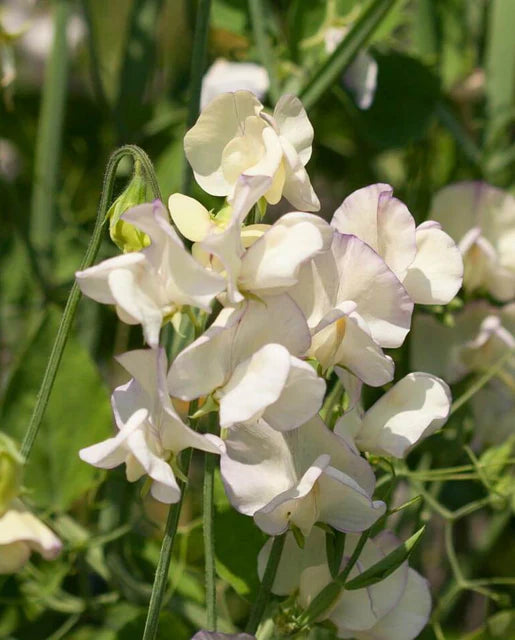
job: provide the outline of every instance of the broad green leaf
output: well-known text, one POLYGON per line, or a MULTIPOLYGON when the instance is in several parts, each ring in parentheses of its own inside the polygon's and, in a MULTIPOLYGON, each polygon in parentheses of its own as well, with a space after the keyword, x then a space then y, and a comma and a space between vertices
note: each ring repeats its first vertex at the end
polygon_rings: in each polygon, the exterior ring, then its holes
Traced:
MULTIPOLYGON (((42 425, 27 466, 23 482, 29 493, 30 499, 39 506, 56 510, 65 510, 86 491, 97 484, 102 472, 80 461, 78 454, 79 449, 105 438, 110 434, 111 420, 108 393, 95 366, 86 350, 71 336, 68 341, 42 425)), ((50 307, 31 344, 13 375, 6 393, 1 419, 4 430, 17 440, 21 442, 33 409, 51 347, 56 334, 60 318, 60 310, 50 307)))
POLYGON ((215 500, 216 508, 214 529, 215 533, 215 549, 217 573, 225 580, 241 595, 252 601, 255 597, 259 584, 259 580, 257 572, 257 556, 267 538, 254 523, 253 518, 240 514, 234 510, 222 494, 223 490, 219 474, 217 472, 215 483, 215 500))
POLYGON ((305 107, 309 111, 341 75, 350 64, 358 52, 367 42, 373 33, 377 29, 388 13, 395 5, 398 0, 374 0, 358 19, 334 52, 314 74, 312 79, 302 91, 300 97, 305 107))
POLYGON ((397 148, 419 139, 423 136, 435 113, 439 95, 439 80, 429 69, 416 59, 399 53, 392 53, 385 55, 375 54, 379 69, 377 87, 371 108, 362 113, 366 135, 374 144, 381 148, 397 148))
POLYGON ((407 560, 419 542, 425 530, 425 525, 406 541, 400 545, 379 562, 375 564, 355 578, 345 583, 345 590, 354 590, 366 587, 381 581, 393 573, 401 564, 407 560))
POLYGON ((493 639, 504 640, 515 637, 515 609, 510 609, 512 610, 501 611, 490 617, 487 621, 488 636, 493 639))

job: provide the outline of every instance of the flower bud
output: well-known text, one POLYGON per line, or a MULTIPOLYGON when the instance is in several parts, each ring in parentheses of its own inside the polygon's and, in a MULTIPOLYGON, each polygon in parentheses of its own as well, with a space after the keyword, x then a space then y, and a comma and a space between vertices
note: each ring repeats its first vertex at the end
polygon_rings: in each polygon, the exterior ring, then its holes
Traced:
POLYGON ((147 186, 141 165, 137 160, 135 163, 134 174, 130 182, 126 188, 117 198, 108 211, 110 237, 117 246, 125 253, 138 251, 150 245, 150 239, 147 234, 140 230, 130 223, 120 218, 122 214, 134 206, 147 202, 147 186))
POLYGON ((11 502, 19 493, 23 460, 14 443, 9 437, 0 432, 0 516, 4 513, 11 502))

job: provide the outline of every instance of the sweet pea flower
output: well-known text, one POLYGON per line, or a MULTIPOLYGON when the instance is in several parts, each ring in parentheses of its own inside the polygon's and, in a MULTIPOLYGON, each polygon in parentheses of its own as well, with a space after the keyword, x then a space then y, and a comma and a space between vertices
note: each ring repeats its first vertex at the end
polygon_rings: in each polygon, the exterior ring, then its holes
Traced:
MULTIPOLYGON (((428 622, 431 609, 431 598, 427 582, 404 562, 389 576, 380 582, 358 590, 344 590, 324 617, 337 626, 337 637, 361 640, 414 640, 428 622)), ((279 595, 288 595, 299 589, 299 603, 305 608, 323 588, 332 581, 325 557, 325 533, 315 527, 305 541, 304 550, 298 547, 292 534, 288 532, 272 591, 279 595)), ((400 544, 392 533, 384 531, 373 539, 368 539, 358 559, 348 578, 353 579, 382 559, 400 544)), ((360 536, 347 534, 340 571, 344 568, 356 546, 360 536)), ((258 557, 258 572, 262 577, 271 548, 271 541, 267 541, 258 557)))
POLYGON ((252 516, 259 527, 269 535, 280 535, 293 524, 307 537, 317 521, 326 522, 340 531, 359 532, 370 527, 385 511, 386 503, 371 498, 375 485, 375 477, 369 464, 357 454, 340 438, 329 430, 319 417, 315 417, 293 431, 279 432, 262 420, 230 428, 224 440, 225 450, 221 457, 221 472, 226 492, 231 503, 241 513, 252 516))
POLYGON ((515 199, 511 194, 483 182, 461 182, 443 188, 434 196, 431 208, 430 216, 441 224, 457 243, 462 253, 465 267, 463 285, 467 292, 484 290, 500 301, 507 302, 515 298, 515 199))
POLYGON ((421 440, 431 435, 445 423, 450 411, 451 397, 448 385, 441 379, 426 373, 416 372, 408 374, 387 391, 376 403, 365 412, 358 405, 340 418, 335 427, 335 432, 360 451, 366 451, 373 454, 403 458, 410 449, 421 440))
POLYGON ((266 176, 244 176, 239 179, 234 193, 230 199, 230 205, 214 217, 197 201, 181 194, 172 194, 168 202, 172 219, 181 233, 194 242, 192 253, 203 265, 225 273, 227 279, 228 299, 233 303, 241 301, 247 292, 258 296, 280 294, 296 283, 301 266, 317 254, 326 250, 330 245, 333 231, 321 217, 302 212, 293 212, 283 215, 272 225, 254 225, 242 228, 243 223, 251 208, 263 193, 270 181, 266 176))
POLYGON ((395 347, 401 344, 409 329, 413 304, 401 283, 382 258, 364 242, 355 236, 336 232, 330 250, 319 255, 302 267, 297 285, 289 291, 306 316, 312 335, 312 342, 309 355, 316 358, 325 369, 338 365, 346 368, 368 385, 380 386, 393 379, 393 360, 384 354, 381 347, 395 347))
MULTIPOLYGON (((377 85, 378 65, 372 56, 366 51, 359 51, 356 56, 347 69, 342 78, 343 83, 352 93, 359 108, 365 110, 371 106, 374 98, 377 85)), ((348 31, 348 29, 343 27, 331 27, 326 30, 324 37, 325 49, 328 54, 332 54, 343 39, 348 31)))
POLYGON ((403 285, 414 302, 422 304, 446 304, 455 296, 462 284, 463 266, 460 252, 451 237, 444 232, 438 222, 429 220, 416 227, 413 217, 404 203, 393 197, 393 189, 390 185, 378 183, 358 190, 349 195, 335 212, 331 223, 335 229, 344 234, 353 234, 368 244, 375 252, 381 256, 403 285))
POLYGON ((7 508, 0 516, 0 574, 6 574, 18 572, 28 560, 32 551, 38 552, 47 560, 55 559, 62 549, 62 543, 50 529, 28 510, 26 506, 18 499, 14 499, 7 508))
POLYGON ((172 468, 177 454, 185 448, 190 447, 213 453, 219 453, 215 438, 208 439, 192 430, 183 423, 176 412, 166 390, 166 357, 163 349, 153 350, 139 350, 128 352, 117 357, 118 361, 133 377, 129 382, 116 388, 112 395, 112 404, 116 425, 119 431, 116 436, 81 450, 79 454, 82 460, 100 468, 111 469, 125 462, 127 479, 132 483, 147 474, 151 481, 150 493, 155 499, 164 503, 176 503, 180 498, 180 491, 172 468))
POLYGON ((264 98, 269 88, 269 79, 268 74, 265 68, 257 64, 250 62, 231 62, 222 58, 218 58, 210 67, 204 76, 202 81, 201 96, 201 109, 203 109, 217 96, 223 93, 241 90, 247 90, 251 92, 260 100, 264 98))
POLYGON ((309 348, 310 336, 302 312, 287 295, 266 297, 261 301, 250 300, 237 308, 225 307, 209 329, 175 358, 168 375, 168 388, 172 396, 185 401, 211 394, 220 406, 220 426, 224 428, 234 424, 257 420, 262 417, 279 430, 294 429, 314 415, 320 409, 325 391, 325 382, 317 376, 312 367, 298 358, 309 348))
POLYGON ((487 384, 477 391, 469 402, 476 420, 476 433, 479 440, 498 444, 512 434, 515 417, 515 399, 513 393, 513 382, 515 378, 515 302, 500 308, 494 307, 481 300, 467 305, 462 311, 454 316, 454 327, 445 326, 429 315, 421 314, 415 317, 412 337, 411 366, 425 369, 443 377, 451 383, 458 382, 470 374, 481 375, 494 366, 511 351, 513 355, 487 384))
POLYGON ((185 248, 169 221, 168 213, 160 201, 135 206, 120 217, 151 237, 151 244, 140 251, 117 256, 76 274, 77 283, 84 294, 100 303, 116 305, 117 314, 124 323, 142 325, 146 342, 152 347, 157 347, 161 325, 169 319, 184 305, 191 305, 208 311, 213 298, 225 288, 225 279, 219 275, 202 267, 185 248))
POLYGON ((188 131, 184 139, 184 149, 198 183, 207 193, 226 197, 233 193, 238 180, 242 175, 249 176, 262 175, 271 178, 271 185, 263 196, 271 204, 278 203, 282 195, 296 208, 303 211, 318 211, 320 207, 319 201, 313 190, 305 167, 311 156, 313 136, 313 129, 301 102, 293 95, 285 95, 278 102, 272 116, 265 113, 262 105, 254 94, 248 91, 237 91, 220 95, 213 99, 202 112, 193 128, 188 131))

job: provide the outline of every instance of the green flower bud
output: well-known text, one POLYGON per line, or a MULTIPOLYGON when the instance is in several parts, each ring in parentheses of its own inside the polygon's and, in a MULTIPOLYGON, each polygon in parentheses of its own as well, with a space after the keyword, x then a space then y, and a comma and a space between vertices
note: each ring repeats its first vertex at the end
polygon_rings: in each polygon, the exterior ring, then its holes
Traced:
POLYGON ((107 214, 109 220, 111 240, 125 253, 138 251, 150 245, 150 239, 148 235, 138 229, 133 225, 120 218, 122 214, 129 209, 137 205, 147 202, 147 186, 140 162, 135 162, 134 174, 129 184, 112 205, 107 214))
POLYGON ((23 464, 24 461, 15 444, 7 435, 0 433, 0 515, 4 513, 14 498, 19 495, 23 464))

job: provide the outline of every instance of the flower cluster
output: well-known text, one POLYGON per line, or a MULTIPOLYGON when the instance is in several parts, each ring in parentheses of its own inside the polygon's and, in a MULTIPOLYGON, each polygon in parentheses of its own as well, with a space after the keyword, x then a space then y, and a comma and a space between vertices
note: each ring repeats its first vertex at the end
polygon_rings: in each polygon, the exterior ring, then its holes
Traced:
MULTIPOLYGON (((446 304, 461 287, 463 265, 459 249, 436 221, 416 225, 406 205, 394 197, 391 186, 379 183, 359 190, 347 197, 329 222, 312 213, 320 207, 305 167, 312 153, 313 129, 299 100, 291 95, 281 98, 271 116, 251 92, 239 91, 214 97, 185 138, 185 151, 199 185, 208 193, 228 198, 216 214, 185 194, 171 194, 167 210, 162 202, 142 204, 123 213, 122 219, 150 238, 139 250, 112 258, 76 275, 82 292, 101 303, 113 304, 121 321, 141 325, 148 348, 117 357, 132 379, 113 391, 112 404, 118 434, 79 452, 83 460, 106 469, 125 463, 129 482, 148 475, 153 497, 165 503, 177 502, 181 494, 174 473, 177 454, 188 446, 219 454, 221 474, 230 503, 270 536, 292 530, 307 541, 302 553, 288 532, 289 552, 282 557, 287 571, 305 567, 298 579, 284 578, 290 587, 276 587, 281 594, 300 587, 300 600, 306 605, 328 577, 322 560, 291 562, 294 553, 310 557, 310 547, 321 553, 319 522, 349 534, 343 562, 356 541, 354 534, 368 530, 387 510, 384 502, 375 498, 375 470, 361 452, 400 458, 444 423, 450 408, 450 392, 444 381, 427 373, 411 373, 394 385, 366 412, 360 400, 362 384, 380 388, 394 379, 394 361, 384 350, 401 346, 409 330, 414 303, 446 304), (169 363, 159 341, 162 326, 185 311, 203 323, 216 298, 221 309, 207 328, 169 363), (200 413, 219 412, 220 434, 198 434, 178 415, 178 401, 199 403, 200 413), (334 385, 338 375, 350 402, 332 431, 319 416, 328 385, 334 385), (299 210, 284 214, 271 225, 256 222, 256 214, 283 197, 299 210), (191 252, 178 235, 192 242, 191 252)), ((365 608, 366 592, 356 592, 360 609, 347 593, 330 614, 341 636, 394 638, 399 616, 410 621, 402 638, 414 638, 426 621, 431 603, 424 581, 405 566, 373 589, 372 599, 365 608)), ((386 534, 370 541, 364 549, 363 566, 368 566, 393 543, 386 534)))

